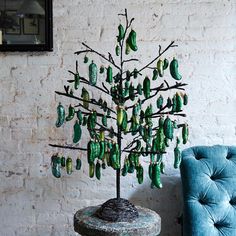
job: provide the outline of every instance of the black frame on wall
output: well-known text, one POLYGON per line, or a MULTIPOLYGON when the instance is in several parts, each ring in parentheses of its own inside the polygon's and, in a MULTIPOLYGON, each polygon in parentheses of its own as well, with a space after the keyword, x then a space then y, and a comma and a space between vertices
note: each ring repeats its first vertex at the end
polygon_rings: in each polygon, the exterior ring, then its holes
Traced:
POLYGON ((53 51, 53 6, 52 1, 54 0, 45 0, 45 44, 8 44, 10 45, 4 44, 0 45, 0 51, 6 52, 7 51, 53 51))

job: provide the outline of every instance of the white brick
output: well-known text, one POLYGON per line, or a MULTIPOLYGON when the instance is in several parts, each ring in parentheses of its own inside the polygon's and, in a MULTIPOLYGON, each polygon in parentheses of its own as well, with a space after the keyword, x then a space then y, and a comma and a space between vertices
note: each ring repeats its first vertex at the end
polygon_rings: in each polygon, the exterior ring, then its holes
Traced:
MULTIPOLYGON (((189 84, 186 91, 189 95, 189 106, 185 108, 190 129, 190 141, 186 146, 222 144, 235 145, 236 127, 234 123, 236 116, 235 74, 236 68, 235 19, 236 5, 233 1, 207 0, 194 1, 190 0, 169 0, 163 1, 149 0, 107 0, 101 1, 59 0, 54 2, 54 52, 2 53, 0 57, 1 74, 0 79, 0 157, 0 185, 1 191, 0 205, 2 210, 0 214, 1 221, 0 236, 47 236, 76 235, 73 230, 73 215, 77 210, 87 206, 100 204, 110 198, 115 197, 115 171, 109 168, 102 172, 102 177, 100 181, 88 177, 88 169, 86 153, 49 147, 48 143, 71 144, 73 133, 73 121, 67 123, 60 128, 54 127, 57 116, 56 107, 60 101, 67 109, 70 103, 76 105, 77 103, 71 99, 55 95, 54 91, 62 91, 67 79, 73 78, 66 70, 75 70, 75 60, 79 60, 79 71, 82 76, 88 77, 88 64, 83 64, 83 55, 79 56, 74 55, 75 51, 84 49, 80 42, 85 41, 88 45, 106 55, 109 50, 113 56, 116 43, 117 27, 120 22, 124 23, 123 18, 117 15, 127 7, 130 18, 135 17, 133 29, 137 31, 138 51, 130 54, 141 61, 130 65, 139 68, 157 55, 159 43, 163 50, 173 39, 179 47, 170 49, 164 56, 171 60, 174 55, 179 61, 179 68, 185 82, 189 84), (83 162, 81 171, 74 170, 72 175, 68 176, 63 169, 61 179, 54 178, 51 173, 50 157, 55 152, 72 157, 74 165, 77 155, 81 156, 83 162)), ((147 170, 149 159, 144 157, 141 161, 145 169, 144 185, 138 185, 135 174, 121 178, 121 194, 133 202, 156 210, 162 216, 162 236, 180 235, 181 228, 175 224, 175 218, 179 215, 181 202, 179 171, 173 168, 173 150, 169 150, 165 158, 166 164, 166 175, 162 178, 164 186, 162 190, 151 190, 147 170), (167 201, 171 204, 162 204, 167 201)), ((88 54, 89 60, 93 59, 98 66, 102 64, 107 67, 109 63, 95 55, 88 54)), ((85 147, 89 138, 83 127, 83 137, 79 145, 85 147)), ((92 97, 108 98, 95 89, 89 92, 92 97)), ((142 74, 151 76, 152 71, 146 69, 142 74)), ((128 134, 124 143, 133 138, 128 134)), ((170 78, 169 72, 165 71, 166 78, 170 78)), ((174 84, 175 80, 170 80, 170 84, 174 84)), ((82 92, 76 91, 77 96, 82 92)), ((160 78, 156 83, 161 83, 160 78)), ((142 82, 141 76, 138 80, 142 82)))

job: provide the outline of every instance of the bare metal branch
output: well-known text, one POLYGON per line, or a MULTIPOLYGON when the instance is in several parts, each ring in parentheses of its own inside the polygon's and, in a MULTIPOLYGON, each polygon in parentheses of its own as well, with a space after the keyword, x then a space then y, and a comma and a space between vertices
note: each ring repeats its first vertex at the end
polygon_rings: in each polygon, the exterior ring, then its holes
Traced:
MULTIPOLYGON (((104 55, 93 49, 83 42, 82 45, 89 49, 88 52, 90 52, 94 53, 98 55, 102 58, 109 62, 110 63, 119 70, 120 70, 120 67, 113 62, 115 61, 112 61, 104 55)), ((74 54, 78 54, 76 55, 80 54, 81 51, 77 51, 79 52, 75 52, 74 54)))
MULTIPOLYGON (((57 91, 55 91, 56 94, 72 98, 82 102, 86 102, 90 103, 94 105, 100 106, 100 104, 99 104, 93 100, 94 101, 90 100, 91 101, 84 100, 76 96, 70 94, 64 93, 57 91)), ((110 108, 108 107, 106 108, 112 112, 112 113, 116 114, 117 113, 110 108)))
POLYGON ((87 151, 87 149, 85 148, 76 147, 72 146, 62 145, 53 144, 49 144, 49 146, 54 147, 66 149, 76 150, 87 151))

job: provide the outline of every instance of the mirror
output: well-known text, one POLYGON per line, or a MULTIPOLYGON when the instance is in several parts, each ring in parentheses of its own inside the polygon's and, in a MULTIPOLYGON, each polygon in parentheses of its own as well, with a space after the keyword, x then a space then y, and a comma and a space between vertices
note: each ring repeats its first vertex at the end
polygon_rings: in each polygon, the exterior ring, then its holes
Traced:
POLYGON ((52 32, 52 0, 0 0, 0 51, 52 51, 53 47, 52 32))

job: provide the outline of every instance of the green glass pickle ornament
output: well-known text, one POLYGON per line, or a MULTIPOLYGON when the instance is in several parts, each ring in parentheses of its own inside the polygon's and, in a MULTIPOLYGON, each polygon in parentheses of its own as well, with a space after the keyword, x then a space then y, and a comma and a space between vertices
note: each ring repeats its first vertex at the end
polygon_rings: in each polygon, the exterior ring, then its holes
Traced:
POLYGON ((69 156, 66 160, 66 171, 68 175, 71 175, 72 173, 72 160, 69 156))

